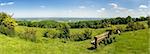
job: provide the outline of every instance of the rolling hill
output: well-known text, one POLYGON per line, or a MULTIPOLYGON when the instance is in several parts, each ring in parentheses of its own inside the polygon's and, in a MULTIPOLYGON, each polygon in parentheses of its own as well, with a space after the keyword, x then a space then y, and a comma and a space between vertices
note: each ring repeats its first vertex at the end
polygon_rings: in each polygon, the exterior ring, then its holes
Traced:
POLYGON ((44 42, 36 43, 17 38, 18 37, 11 38, 13 37, 8 37, 4 35, 0 34, 0 54, 148 54, 149 52, 150 45, 149 44, 149 39, 150 29, 143 29, 145 30, 141 30, 135 31, 125 32, 120 35, 115 35, 117 36, 116 40, 118 41, 111 44, 105 46, 103 45, 99 46, 98 49, 94 50, 88 50, 87 48, 91 47, 90 41, 92 40, 89 40, 77 42, 67 41, 67 43, 62 43, 62 40, 58 39, 51 39, 44 42))

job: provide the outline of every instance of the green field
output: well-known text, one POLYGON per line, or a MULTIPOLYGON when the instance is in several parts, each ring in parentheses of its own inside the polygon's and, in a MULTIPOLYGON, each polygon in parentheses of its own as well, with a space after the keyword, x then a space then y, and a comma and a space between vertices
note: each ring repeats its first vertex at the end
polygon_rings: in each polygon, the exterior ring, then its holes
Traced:
MULTIPOLYGON (((87 48, 91 47, 90 41, 92 40, 89 40, 77 42, 67 41, 67 43, 62 43, 60 39, 50 39, 44 42, 36 43, 28 41, 26 41, 22 39, 15 37, 14 38, 5 36, 5 35, 0 34, 0 53, 3 54, 148 54, 149 50, 148 50, 150 45, 148 43, 149 39, 149 35, 150 33, 147 31, 150 31, 150 29, 146 29, 142 30, 126 32, 122 33, 119 37, 119 35, 114 35, 117 36, 117 42, 115 42, 111 44, 105 46, 103 45, 99 46, 96 50, 88 50, 87 48)), ((76 29, 71 29, 74 30, 78 30, 76 29)), ((99 30, 101 30, 100 28, 99 30)))

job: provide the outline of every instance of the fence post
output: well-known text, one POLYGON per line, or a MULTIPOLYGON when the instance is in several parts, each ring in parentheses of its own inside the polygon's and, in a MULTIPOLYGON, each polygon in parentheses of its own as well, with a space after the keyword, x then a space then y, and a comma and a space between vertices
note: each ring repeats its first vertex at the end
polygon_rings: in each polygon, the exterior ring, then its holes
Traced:
POLYGON ((97 46, 97 37, 94 37, 95 41, 95 46, 94 44, 96 50, 97 46))

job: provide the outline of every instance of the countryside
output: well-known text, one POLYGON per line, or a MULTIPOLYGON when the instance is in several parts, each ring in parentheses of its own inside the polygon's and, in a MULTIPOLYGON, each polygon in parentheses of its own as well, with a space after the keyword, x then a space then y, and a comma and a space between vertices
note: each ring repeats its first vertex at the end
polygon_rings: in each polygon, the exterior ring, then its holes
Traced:
POLYGON ((150 15, 149 17, 150 12, 148 11, 149 7, 144 3, 150 1, 143 1, 137 0, 137 2, 133 1, 135 0, 129 1, 128 0, 125 2, 124 0, 116 1, 94 0, 75 0, 77 1, 71 0, 56 1, 52 0, 50 1, 42 0, 44 1, 38 0, 31 0, 33 1, 25 0, 20 1, 16 0, 12 1, 11 1, 4 0, 0 1, 0 54, 149 54, 150 52, 150 47, 149 43, 150 39, 150 15), (129 9, 130 7, 134 7, 134 9, 136 5, 138 5, 138 8, 133 10, 129 9), (70 13, 66 13, 64 9, 68 9, 67 8, 72 10, 67 11, 70 13), (115 11, 119 11, 120 13, 119 15, 118 12, 112 12, 115 11), (106 8, 104 4, 108 4, 107 6, 106 8), (130 4, 123 4, 127 2, 130 4), (132 5, 128 7, 125 6, 128 5, 132 5), (23 5, 25 7, 23 7, 19 5, 23 5), (35 7, 39 5, 39 8, 35 7), (73 8, 77 6, 79 7, 77 8, 73 8), (95 10, 96 8, 96 12, 92 11, 95 10), (137 4, 141 4, 143 5, 139 5, 137 4), (97 9, 98 7, 101 9, 97 9), (138 10, 136 9, 140 9, 140 11, 138 10), (103 3, 101 4, 98 3, 103 3), (88 5, 93 5, 91 6, 88 5))

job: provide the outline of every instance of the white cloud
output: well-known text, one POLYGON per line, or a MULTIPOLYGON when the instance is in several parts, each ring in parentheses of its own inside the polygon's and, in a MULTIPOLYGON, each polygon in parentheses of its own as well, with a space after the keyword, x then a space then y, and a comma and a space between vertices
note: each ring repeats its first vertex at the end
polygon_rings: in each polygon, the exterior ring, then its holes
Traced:
MULTIPOLYGON (((141 5, 140 4, 139 9, 130 9, 122 7, 117 4, 113 3, 109 3, 109 5, 111 5, 113 9, 108 13, 110 13, 110 17, 111 15, 113 17, 120 16, 125 17, 129 15, 135 17, 148 15, 146 13, 145 14, 143 10, 145 9, 140 9, 143 8, 147 8, 149 7, 145 5, 141 5)), ((108 15, 109 15, 109 14, 106 14, 108 15)), ((146 11, 147 10, 145 10, 145 11, 146 11)))
POLYGON ((0 7, 1 6, 13 5, 15 3, 13 2, 6 2, 4 3, 0 3, 0 7))
POLYGON ((105 10, 105 8, 101 8, 101 9, 95 11, 100 12, 106 11, 105 10))
POLYGON ((120 5, 113 3, 109 3, 109 5, 110 5, 115 9, 121 10, 125 10, 127 8, 121 7, 118 6, 120 5))
POLYGON ((106 8, 102 8, 100 9, 104 11, 105 9, 106 8))
POLYGON ((43 5, 39 7, 44 8, 47 7, 43 5))
POLYGON ((110 5, 114 8, 118 8, 118 5, 115 3, 111 3, 108 5, 110 5))
POLYGON ((148 8, 148 6, 144 5, 140 5, 139 8, 148 8))
POLYGON ((13 2, 8 2, 7 5, 13 5, 15 3, 13 2))
POLYGON ((80 9, 87 8, 84 6, 79 6, 80 9))

